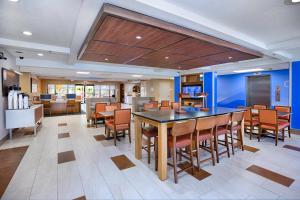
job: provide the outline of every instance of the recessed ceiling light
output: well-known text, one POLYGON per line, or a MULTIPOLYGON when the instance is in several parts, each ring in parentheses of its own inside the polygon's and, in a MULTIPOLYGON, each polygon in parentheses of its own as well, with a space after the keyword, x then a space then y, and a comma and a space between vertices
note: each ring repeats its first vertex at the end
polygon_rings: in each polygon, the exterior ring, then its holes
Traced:
POLYGON ((90 74, 90 72, 84 71, 78 71, 77 74, 86 74, 84 75, 90 74))
POLYGON ((142 37, 138 35, 137 37, 136 35, 136 39, 140 39, 138 40, 142 39, 142 37))
POLYGON ((23 35, 30 36, 33 34, 29 31, 23 31, 23 35))
POLYGON ((165 59, 169 59, 168 55, 167 57, 166 55, 165 59))
POLYGON ((259 68, 253 68, 255 69, 252 69, 238 70, 233 71, 236 73, 240 73, 253 72, 263 71, 265 69, 259 68))
POLYGON ((39 56, 44 56, 44 54, 40 53, 36 54, 39 56))
POLYGON ((300 0, 292 0, 293 3, 297 3, 300 2, 300 0))
POLYGON ((144 75, 133 74, 135 75, 132 75, 132 77, 137 77, 135 78, 141 77, 144 75))
POLYGON ((8 0, 11 2, 18 2, 20 0, 8 0))
POLYGON ((233 58, 230 56, 227 58, 230 60, 233 58))
POLYGON ((107 58, 105 58, 105 61, 109 61, 109 59, 107 58))

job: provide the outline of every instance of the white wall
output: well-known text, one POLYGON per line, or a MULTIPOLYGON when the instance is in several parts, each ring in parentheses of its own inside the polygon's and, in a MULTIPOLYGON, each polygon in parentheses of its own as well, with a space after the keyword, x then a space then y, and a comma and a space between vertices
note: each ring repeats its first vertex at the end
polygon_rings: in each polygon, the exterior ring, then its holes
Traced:
POLYGON ((16 61, 14 57, 9 54, 6 50, 1 47, 0 48, 0 52, 3 52, 7 60, 0 60, 0 140, 4 138, 7 134, 7 130, 5 128, 5 119, 4 112, 6 108, 7 110, 7 97, 3 97, 2 94, 2 76, 1 72, 3 67, 7 68, 16 69, 17 69, 16 65, 16 61))

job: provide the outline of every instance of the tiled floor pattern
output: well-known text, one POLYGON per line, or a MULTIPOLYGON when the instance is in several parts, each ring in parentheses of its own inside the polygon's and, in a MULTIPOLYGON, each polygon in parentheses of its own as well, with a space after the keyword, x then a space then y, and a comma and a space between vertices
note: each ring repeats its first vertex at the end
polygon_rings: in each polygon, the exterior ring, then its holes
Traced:
POLYGON ((70 137, 70 135, 67 131, 67 133, 59 133, 58 136, 59 139, 64 138, 70 137))
POLYGON ((300 152, 300 147, 298 147, 290 145, 284 145, 283 147, 291 150, 298 151, 300 152))
MULTIPOLYGON (((35 136, 16 135, 13 141, 8 141, 1 145, 0 149, 30 145, 20 164, 1 199, 74 199, 78 198, 95 199, 300 199, 300 152, 282 147, 286 145, 300 147, 300 136, 293 134, 291 138, 286 138, 285 143, 279 142, 278 146, 274 146, 274 140, 270 138, 264 138, 259 144, 256 139, 250 141, 246 135, 245 142, 247 146, 257 148, 260 151, 236 150, 235 155, 229 158, 225 155, 220 157, 220 163, 213 167, 211 162, 201 163, 201 168, 206 177, 201 174, 196 178, 184 172, 179 175, 178 184, 174 184, 173 175, 173 169, 169 166, 168 171, 169 178, 163 182, 158 179, 154 167, 154 160, 148 166, 146 152, 143 152, 143 159, 139 161, 134 158, 134 130, 132 130, 133 143, 129 144, 127 136, 119 142, 116 148, 111 140, 104 140, 98 141, 93 137, 104 133, 104 128, 87 128, 86 120, 84 115, 74 115, 44 118, 43 128, 35 136), (247 170, 252 164, 295 180, 289 187, 283 185, 257 174, 247 170), (125 155, 128 161, 132 162, 135 166, 120 170, 111 157, 125 155), (66 152, 74 152, 74 161, 58 163, 58 158, 66 152), (70 137, 58 138, 58 133, 70 133, 70 137), (58 126, 59 123, 66 123, 66 126, 58 126)), ((203 151, 201 157, 210 156, 203 151)))

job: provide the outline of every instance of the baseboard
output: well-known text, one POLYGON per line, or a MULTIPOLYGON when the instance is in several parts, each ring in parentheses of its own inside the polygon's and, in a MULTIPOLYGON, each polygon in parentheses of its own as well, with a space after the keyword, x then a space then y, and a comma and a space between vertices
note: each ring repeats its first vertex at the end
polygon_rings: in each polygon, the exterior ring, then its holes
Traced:
POLYGON ((2 145, 5 141, 9 139, 9 134, 7 134, 7 135, 3 137, 0 141, 0 145, 2 145))

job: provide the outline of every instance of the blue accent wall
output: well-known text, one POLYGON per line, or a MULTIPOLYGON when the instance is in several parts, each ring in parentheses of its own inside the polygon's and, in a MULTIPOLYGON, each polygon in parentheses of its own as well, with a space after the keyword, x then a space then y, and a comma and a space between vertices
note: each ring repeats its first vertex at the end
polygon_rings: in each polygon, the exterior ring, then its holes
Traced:
POLYGON ((176 76, 178 77, 174 77, 174 101, 177 102, 179 101, 180 88, 181 86, 180 76, 176 76))
MULTIPOLYGON (((217 101, 218 99, 217 105, 224 107, 231 107, 233 108, 239 106, 246 106, 246 76, 255 75, 255 73, 244 73, 242 74, 220 75, 217 78, 217 101)), ((289 77, 289 72, 288 68, 283 70, 264 71, 259 74, 271 75, 271 106, 278 105, 289 105, 289 83, 288 85, 289 77), (277 85, 279 85, 281 94, 279 102, 275 101, 275 91, 277 85)))
POLYGON ((296 62, 293 62, 292 65, 292 114, 292 128, 296 129, 300 129, 300 92, 299 88, 300 84, 300 61, 296 62))
POLYGON ((203 77, 204 83, 204 92, 208 94, 207 101, 207 107, 212 107, 216 106, 217 98, 217 78, 216 74, 212 72, 207 72, 205 73, 204 74, 204 79, 203 77))

